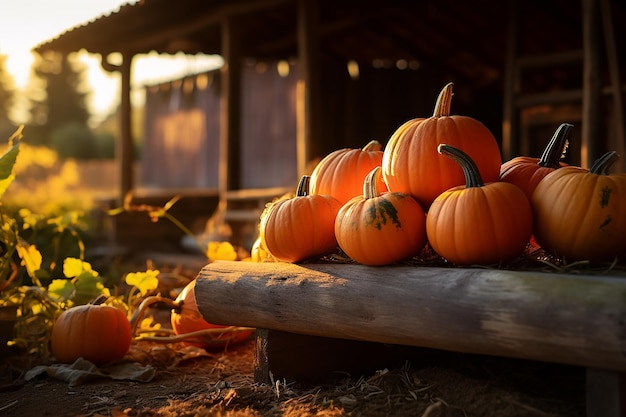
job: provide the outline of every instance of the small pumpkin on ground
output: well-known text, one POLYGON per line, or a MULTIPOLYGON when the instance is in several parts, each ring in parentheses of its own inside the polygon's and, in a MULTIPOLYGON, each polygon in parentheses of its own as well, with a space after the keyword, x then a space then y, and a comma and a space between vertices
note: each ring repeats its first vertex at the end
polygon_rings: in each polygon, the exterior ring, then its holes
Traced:
POLYGON ((573 125, 567 123, 563 123, 558 127, 553 136, 546 146, 540 158, 521 156, 512 159, 502 164, 500 172, 500 180, 514 184, 521 188, 530 200, 537 185, 545 176, 557 169, 568 165, 560 161, 568 146, 568 138, 573 125))
POLYGON ((417 255, 422 250, 426 243, 426 219, 424 211, 417 201, 407 194, 395 192, 381 192, 378 187, 380 175, 380 167, 376 167, 365 178, 362 195, 355 197, 349 201, 340 209, 335 222, 335 234, 340 247, 350 258, 362 264, 369 265, 384 265, 404 260, 417 255))
POLYGON ((626 254, 626 174, 608 174, 608 170, 619 157, 616 152, 610 151, 597 160, 589 170, 573 166, 561 168, 549 174, 537 185, 531 201, 535 220, 535 237, 543 249, 554 256, 563 257, 568 261, 588 260, 593 261, 612 260, 617 256, 626 254))
POLYGON ((390 191, 401 192, 412 195, 426 211, 434 199, 443 192, 455 186, 462 185, 465 181, 462 169, 454 161, 438 156, 437 146, 444 143, 462 150, 470 156, 477 166, 483 179, 487 182, 497 181, 500 173, 501 159, 499 146, 495 138, 488 128, 479 121, 469 116, 456 115, 450 116, 453 83, 449 83, 442 90, 437 100, 433 116, 426 118, 418 118, 407 121, 394 132, 386 146, 382 164, 383 178, 390 191))
POLYGON ((269 253, 275 258, 284 262, 299 262, 313 257, 333 253, 338 249, 334 231, 334 222, 341 205, 339 201, 331 196, 316 194, 308 194, 310 177, 305 175, 300 179, 295 197, 274 202, 265 211, 260 222, 260 237, 269 253))
POLYGON ((62 363, 72 363, 81 357, 97 365, 113 362, 122 359, 129 350, 132 338, 130 323, 124 311, 110 305, 102 304, 105 298, 99 298, 94 303, 72 307, 62 312, 53 325, 51 337, 51 349, 56 360, 62 363))
MULTIPOLYGON (((370 171, 381 164, 383 157, 382 145, 379 141, 373 140, 361 149, 355 149, 347 148, 334 151, 323 158, 316 166, 311 175, 310 184, 310 194, 318 194, 331 196, 337 199, 342 205, 352 198, 361 194, 364 178, 370 171)), ((386 186, 380 177, 380 186, 386 190, 386 186)))
POLYGON ((532 234, 533 223, 531 206, 526 196, 520 188, 512 184, 504 182, 483 183, 478 169, 470 157, 465 152, 442 143, 438 148, 438 152, 451 158, 462 167, 466 178, 466 184, 445 191, 434 200, 427 215, 426 229, 429 242, 435 252, 452 263, 460 265, 469 265, 476 264, 485 265, 509 261, 522 254, 532 234))

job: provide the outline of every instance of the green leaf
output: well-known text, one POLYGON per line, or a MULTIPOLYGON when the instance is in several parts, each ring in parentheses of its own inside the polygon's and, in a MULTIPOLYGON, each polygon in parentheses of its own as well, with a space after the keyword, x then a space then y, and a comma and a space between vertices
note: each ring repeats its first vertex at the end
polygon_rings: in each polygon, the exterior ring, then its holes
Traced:
POLYGON ((9 145, 9 149, 0 157, 0 180, 7 179, 12 174, 13 170, 19 151, 20 140, 22 136, 21 132, 24 126, 21 126, 8 140, 9 145))
POLYGON ((135 272, 127 274, 125 280, 126 284, 136 287, 140 292, 142 296, 153 290, 157 288, 159 283, 158 276, 160 272, 159 270, 148 270, 145 272, 135 272))
POLYGON ((2 197, 7 189, 14 179, 13 171, 16 160, 19 153, 19 146, 22 135, 21 133, 23 126, 21 126, 9 139, 9 148, 0 158, 0 197, 2 197))
POLYGON ((73 296, 75 292, 76 288, 75 284, 71 280, 65 279, 55 279, 49 284, 48 289, 48 293, 53 297, 63 302, 70 300, 73 296))
POLYGON ((91 274, 90 272, 84 272, 78 276, 73 281, 75 282, 76 290, 72 299, 77 305, 86 304, 98 296, 102 294, 110 297, 110 292, 102 283, 100 278, 91 274))

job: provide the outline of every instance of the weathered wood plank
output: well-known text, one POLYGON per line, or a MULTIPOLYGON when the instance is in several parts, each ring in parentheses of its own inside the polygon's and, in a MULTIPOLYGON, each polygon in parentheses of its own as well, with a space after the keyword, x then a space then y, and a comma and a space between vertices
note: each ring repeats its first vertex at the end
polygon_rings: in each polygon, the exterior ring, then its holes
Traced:
POLYGON ((200 311, 208 322, 254 327, 315 336, 331 337, 425 347, 460 352, 538 360, 604 369, 626 370, 626 279, 617 277, 583 276, 560 274, 480 269, 415 267, 409 266, 371 267, 355 264, 304 264, 231 262, 221 261, 209 264, 201 270, 196 283, 197 300, 200 311))

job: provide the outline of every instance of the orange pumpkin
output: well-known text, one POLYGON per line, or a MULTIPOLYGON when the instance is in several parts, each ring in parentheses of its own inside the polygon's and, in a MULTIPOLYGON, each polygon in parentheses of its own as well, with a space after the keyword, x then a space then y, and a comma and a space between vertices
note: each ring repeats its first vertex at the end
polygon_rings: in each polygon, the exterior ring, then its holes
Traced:
POLYGON ((132 339, 130 322, 123 311, 115 307, 103 304, 87 304, 73 307, 62 312, 53 325, 51 337, 51 349, 56 360, 62 363, 72 363, 81 357, 97 365, 113 362, 122 359, 128 352, 132 339))
MULTIPOLYGON (((311 175, 310 184, 310 194, 319 194, 331 196, 337 199, 342 205, 352 198, 361 194, 364 178, 375 167, 381 165, 383 157, 382 144, 375 140, 371 140, 363 149, 340 149, 329 154, 318 163, 311 175)), ((386 190, 386 186, 380 177, 380 184, 381 190, 386 190)))
POLYGON ((564 258, 568 261, 588 260, 593 261, 612 260, 617 256, 626 254, 626 174, 607 174, 608 170, 619 157, 616 152, 612 151, 599 158, 589 170, 573 166, 561 168, 549 174, 537 185, 531 201, 535 220, 534 236, 542 248, 552 255, 564 258))
POLYGON ((261 219, 260 226, 260 237, 269 253, 276 259, 286 262, 298 262, 316 256, 326 255, 335 252, 337 248, 337 243, 334 232, 334 222, 341 205, 338 200, 330 196, 308 193, 310 176, 303 175, 298 186, 296 196, 292 198, 279 200, 269 205, 261 219))
POLYGON ((459 265, 481 264, 486 265, 512 260, 523 253, 531 236, 533 224, 531 206, 523 191, 513 184, 502 182, 483 183, 477 167, 468 155, 459 149, 443 144, 438 147, 438 151, 456 161, 463 168, 467 185, 455 187, 442 193, 433 202, 427 215, 426 228, 428 240, 434 251, 447 260, 459 265))
POLYGON ((449 83, 444 87, 439 96, 432 117, 412 119, 400 126, 392 135, 385 149, 382 165, 384 180, 390 191, 401 192, 412 195, 426 211, 438 195, 452 187, 462 185, 465 181, 462 169, 453 161, 447 158, 440 158, 437 152, 438 145, 444 143, 462 150, 472 158, 477 166, 483 179, 487 182, 498 181, 501 163, 500 149, 495 138, 488 128, 474 118, 457 115, 450 116, 450 109, 453 83, 449 83))
POLYGON ((426 236, 425 225, 426 221, 425 212, 416 200, 404 193, 380 192, 378 186, 380 175, 380 167, 376 167, 365 178, 362 195, 353 198, 340 209, 335 222, 335 234, 340 247, 352 259, 362 264, 369 265, 382 265, 394 263, 418 255, 426 243, 426 236))
MULTIPOLYGON (((195 287, 196 281, 194 280, 185 286, 175 301, 171 314, 171 322, 172 328, 177 335, 184 335, 192 332, 196 332, 209 329, 226 329, 231 326, 220 325, 209 323, 205 320, 198 309, 195 293, 195 287)), ((228 345, 232 345, 244 341, 251 335, 254 330, 245 328, 245 330, 231 331, 226 331, 220 334, 213 334, 200 341, 187 341, 187 343, 193 345, 204 348, 221 349, 228 345)))
POLYGON ((530 200, 537 185, 545 176, 557 169, 568 165, 560 161, 568 145, 568 137, 573 125, 567 123, 563 123, 558 127, 553 136, 546 146, 542 154, 541 158, 535 158, 524 156, 517 157, 506 162, 501 166, 500 175, 500 180, 514 184, 521 188, 530 200))

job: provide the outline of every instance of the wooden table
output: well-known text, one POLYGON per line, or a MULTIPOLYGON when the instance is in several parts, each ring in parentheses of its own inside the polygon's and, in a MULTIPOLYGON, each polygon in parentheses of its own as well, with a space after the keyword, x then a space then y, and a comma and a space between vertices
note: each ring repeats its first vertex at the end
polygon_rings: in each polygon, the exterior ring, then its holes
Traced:
MULTIPOLYGON (((302 376, 320 369, 342 349, 354 352, 365 351, 364 358, 380 358, 386 344, 567 364, 587 368, 587 412, 589 417, 609 417, 626 416, 626 277, 602 275, 581 275, 492 269, 407 266, 370 267, 357 264, 335 263, 300 264, 236 262, 219 261, 204 266, 197 279, 195 292, 200 313, 211 323, 253 327, 258 329, 255 378, 260 381, 267 380, 269 372, 277 379, 286 374, 302 376), (315 365, 304 359, 311 345, 317 355, 315 365)), ((354 361, 364 360, 354 355, 354 361)))

